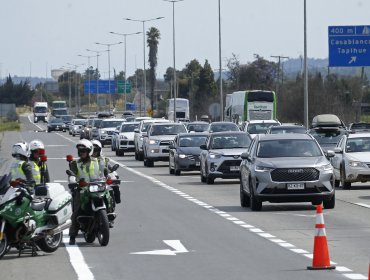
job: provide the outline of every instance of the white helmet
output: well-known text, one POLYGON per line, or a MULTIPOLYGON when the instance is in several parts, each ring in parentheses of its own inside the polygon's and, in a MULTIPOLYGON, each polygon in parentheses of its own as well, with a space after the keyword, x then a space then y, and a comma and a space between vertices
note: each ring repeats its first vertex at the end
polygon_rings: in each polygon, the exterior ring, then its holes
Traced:
POLYGON ((79 141, 76 146, 77 149, 88 149, 89 151, 89 156, 91 156, 93 152, 93 146, 92 142, 86 139, 83 139, 79 141))
POLYGON ((103 155, 102 154, 102 145, 100 141, 94 139, 94 140, 91 141, 95 150, 95 148, 99 149, 99 156, 103 155))
POLYGON ((29 147, 30 151, 41 149, 44 149, 45 148, 43 142, 42 144, 41 140, 39 140, 35 139, 37 140, 33 140, 29 143, 29 147))
POLYGON ((21 142, 14 144, 12 148, 12 156, 15 157, 17 155, 21 155, 28 158, 29 154, 29 147, 27 143, 25 142, 21 142))

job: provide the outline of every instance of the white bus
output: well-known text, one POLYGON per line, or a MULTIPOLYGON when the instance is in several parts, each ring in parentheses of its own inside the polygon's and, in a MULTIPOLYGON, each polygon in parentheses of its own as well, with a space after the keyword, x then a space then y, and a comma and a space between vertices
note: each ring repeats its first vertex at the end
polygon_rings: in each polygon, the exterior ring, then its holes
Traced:
MULTIPOLYGON (((179 120, 184 121, 189 120, 189 101, 188 99, 180 98, 176 98, 176 120, 174 121, 179 120)), ((174 120, 174 99, 172 98, 167 100, 166 111, 166 113, 168 120, 174 120)))

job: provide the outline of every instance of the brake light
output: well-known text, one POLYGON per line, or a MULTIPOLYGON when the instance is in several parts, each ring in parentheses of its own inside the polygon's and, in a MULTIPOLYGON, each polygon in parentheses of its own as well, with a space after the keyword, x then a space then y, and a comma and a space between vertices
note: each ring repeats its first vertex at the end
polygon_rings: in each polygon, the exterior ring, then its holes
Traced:
POLYGON ((39 148, 38 153, 40 156, 42 155, 45 155, 45 149, 40 149, 39 148))
POLYGON ((106 184, 110 185, 113 184, 113 180, 109 179, 107 181, 106 179, 106 184))
POLYGON ((43 162, 47 161, 47 156, 46 155, 42 155, 40 158, 40 161, 44 161, 43 162))
POLYGON ((71 155, 67 155, 66 157, 66 161, 71 162, 69 161, 73 161, 73 156, 71 155))

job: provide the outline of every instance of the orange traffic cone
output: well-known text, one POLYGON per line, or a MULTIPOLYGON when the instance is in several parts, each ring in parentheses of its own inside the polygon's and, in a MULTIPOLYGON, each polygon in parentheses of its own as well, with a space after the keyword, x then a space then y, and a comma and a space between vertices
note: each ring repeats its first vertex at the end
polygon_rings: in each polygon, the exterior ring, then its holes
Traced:
POLYGON ((313 259, 312 266, 307 267, 307 269, 312 270, 335 269, 335 266, 330 265, 330 259, 328 247, 327 242, 325 227, 323 214, 321 205, 316 206, 316 227, 315 225, 316 230, 314 242, 314 246, 313 259))

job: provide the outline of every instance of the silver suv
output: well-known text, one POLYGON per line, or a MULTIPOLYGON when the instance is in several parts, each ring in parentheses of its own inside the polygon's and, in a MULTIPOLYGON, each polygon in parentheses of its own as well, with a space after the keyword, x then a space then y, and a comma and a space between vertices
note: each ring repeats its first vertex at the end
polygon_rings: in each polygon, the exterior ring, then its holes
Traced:
POLYGON ((200 146, 202 150, 200 154, 200 172, 201 182, 205 182, 208 184, 213 184, 216 177, 225 179, 230 178, 238 179, 240 176, 239 171, 241 160, 240 154, 247 150, 251 142, 251 138, 248 133, 237 131, 229 131, 227 132, 217 132, 210 134, 205 144, 200 146))
POLYGON ((262 201, 277 202, 312 202, 312 204, 319 204, 323 202, 325 208, 329 209, 334 208, 335 204, 334 176, 332 167, 327 157, 334 157, 334 151, 327 151, 326 157, 317 142, 310 134, 267 134, 265 135, 256 135, 247 152, 242 154, 243 160, 240 167, 240 199, 242 207, 251 207, 252 211, 257 211, 262 210, 262 201))
POLYGON ((177 134, 187 132, 185 125, 181 123, 152 123, 148 129, 147 136, 143 140, 144 162, 144 166, 150 167, 154 167, 154 161, 169 161, 169 146, 175 138, 177 134))

